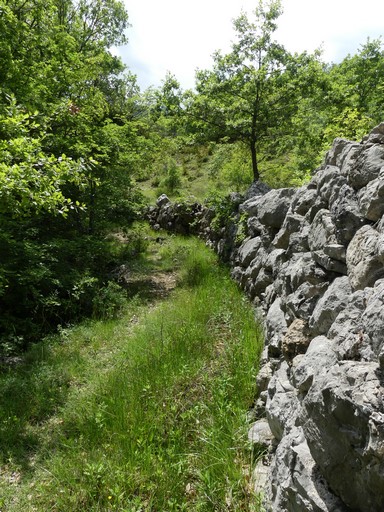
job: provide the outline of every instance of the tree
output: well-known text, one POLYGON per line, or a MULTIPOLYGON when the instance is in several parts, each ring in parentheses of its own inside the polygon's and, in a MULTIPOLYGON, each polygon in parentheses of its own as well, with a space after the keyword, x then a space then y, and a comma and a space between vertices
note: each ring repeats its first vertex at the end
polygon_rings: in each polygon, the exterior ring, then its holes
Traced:
POLYGON ((306 54, 291 55, 280 45, 271 39, 277 27, 276 22, 282 11, 280 0, 260 1, 255 11, 255 21, 251 22, 244 12, 234 22, 237 40, 232 46, 232 51, 226 55, 216 52, 214 56, 214 66, 212 71, 197 71, 196 93, 189 111, 204 127, 205 133, 213 140, 224 142, 242 141, 248 145, 251 156, 254 181, 258 180, 260 176, 259 162, 261 153, 267 157, 273 154, 279 141, 290 132, 292 119, 302 98, 310 86, 312 79, 306 75, 309 64, 317 57, 306 54))
POLYGON ((329 81, 330 85, 326 105, 327 125, 324 136, 324 147, 330 144, 335 137, 344 137, 354 140, 358 140, 377 124, 383 120, 384 112, 384 105, 383 98, 384 88, 382 78, 384 74, 384 53, 382 39, 368 40, 355 55, 349 55, 339 64, 333 64, 329 69, 329 81))
POLYGON ((124 31, 128 18, 121 0, 0 0, 0 180, 0 243, 2 250, 0 266, 0 352, 23 346, 59 323, 64 324, 92 311, 92 298, 106 281, 115 257, 108 250, 102 231, 107 222, 122 222, 126 225, 131 221, 138 201, 132 182, 132 175, 148 157, 146 146, 137 115, 137 97, 139 90, 134 76, 125 73, 121 60, 110 52, 109 47, 125 41, 124 31))

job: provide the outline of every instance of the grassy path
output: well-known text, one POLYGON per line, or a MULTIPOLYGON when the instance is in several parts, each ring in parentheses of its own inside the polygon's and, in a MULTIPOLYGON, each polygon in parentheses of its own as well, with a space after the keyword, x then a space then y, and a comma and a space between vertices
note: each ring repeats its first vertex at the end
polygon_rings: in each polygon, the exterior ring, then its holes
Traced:
POLYGON ((247 412, 253 401, 256 366, 261 345, 261 336, 255 324, 252 310, 213 255, 198 241, 170 237, 160 246, 149 248, 148 257, 130 266, 121 277, 132 295, 118 321, 93 322, 62 330, 59 336, 37 345, 17 366, 3 371, 0 377, 0 510, 17 512, 138 511, 257 511, 257 499, 252 494, 249 482, 252 452, 246 448, 247 412))

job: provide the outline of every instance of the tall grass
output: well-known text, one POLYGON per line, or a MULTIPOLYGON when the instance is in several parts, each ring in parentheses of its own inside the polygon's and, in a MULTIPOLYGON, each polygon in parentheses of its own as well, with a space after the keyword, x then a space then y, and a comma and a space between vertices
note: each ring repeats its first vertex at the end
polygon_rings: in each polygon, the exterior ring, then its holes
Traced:
MULTIPOLYGON (((49 401, 48 389, 52 389, 53 405, 35 415, 31 407, 24 416, 22 428, 8 444, 22 443, 18 451, 9 450, 3 461, 3 477, 0 481, 3 505, 10 511, 117 511, 126 512, 153 511, 225 511, 256 510, 257 506, 249 485, 251 454, 246 448, 247 412, 253 401, 255 377, 261 341, 252 310, 213 255, 198 241, 175 240, 162 249, 163 261, 183 261, 179 275, 179 286, 168 300, 144 309, 136 303, 123 318, 106 324, 100 322, 66 331, 64 343, 49 346, 48 354, 40 354, 30 367, 32 372, 43 372, 42 393, 26 379, 28 390, 23 400, 49 401), (24 444, 27 431, 35 435, 35 442, 24 444), (12 482, 11 474, 17 475, 17 483, 12 482)), ((16 421, 22 412, 11 407, 8 402, 8 421, 16 421)), ((3 386, 13 381, 10 374, 3 377, 3 386)), ((23 372, 15 371, 15 379, 22 383, 23 372)))

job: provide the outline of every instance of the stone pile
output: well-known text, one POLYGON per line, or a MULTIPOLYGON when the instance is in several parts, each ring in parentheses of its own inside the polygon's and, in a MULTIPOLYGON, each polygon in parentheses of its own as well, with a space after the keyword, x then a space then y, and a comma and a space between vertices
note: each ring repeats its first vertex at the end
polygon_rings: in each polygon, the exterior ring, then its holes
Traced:
POLYGON ((297 189, 290 188, 270 190, 255 183, 245 199, 232 198, 238 209, 238 218, 247 219, 246 239, 236 246, 236 223, 215 230, 210 226, 215 211, 197 204, 182 208, 162 196, 149 215, 154 225, 202 236, 224 257, 231 261, 233 277, 255 303, 264 324, 265 344, 258 380, 257 411, 267 419, 275 448, 267 480, 267 509, 275 511, 301 512, 346 511, 380 512, 384 509, 384 132, 384 122, 359 143, 336 139, 322 166, 307 185, 297 189))

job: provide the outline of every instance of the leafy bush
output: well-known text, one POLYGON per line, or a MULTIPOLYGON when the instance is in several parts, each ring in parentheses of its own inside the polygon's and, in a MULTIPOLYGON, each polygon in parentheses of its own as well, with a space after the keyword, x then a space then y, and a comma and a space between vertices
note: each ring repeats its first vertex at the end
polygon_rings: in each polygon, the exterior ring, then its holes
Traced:
POLYGON ((49 233, 49 229, 35 226, 27 228, 27 224, 9 221, 0 232, 0 245, 2 249, 2 257, 0 267, 0 308, 2 313, 0 317, 0 352, 12 353, 26 347, 29 342, 34 341, 57 326, 75 322, 85 316, 110 317, 115 316, 123 304, 123 293, 118 285, 111 282, 111 274, 114 269, 144 251, 147 245, 144 235, 140 230, 133 230, 126 243, 87 235, 73 237, 49 233))
POLYGON ((122 287, 113 281, 109 281, 105 286, 101 287, 92 299, 93 313, 93 317, 100 319, 110 319, 117 318, 122 311, 127 302, 126 292, 122 288, 122 287))
POLYGON ((208 171, 211 177, 217 185, 219 185, 221 190, 223 186, 227 189, 231 191, 241 192, 247 189, 253 181, 252 166, 247 149, 242 143, 233 144, 217 145, 211 157, 207 166, 208 171))
POLYGON ((171 158, 169 158, 164 170, 166 176, 160 181, 159 186, 161 191, 172 194, 181 186, 181 176, 180 171, 175 160, 171 158))

